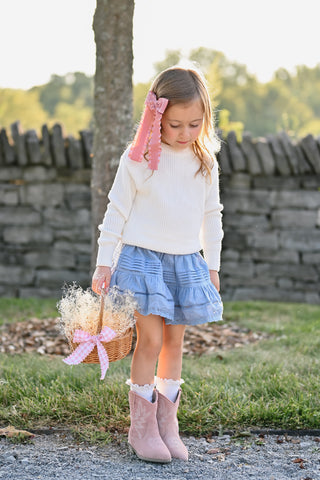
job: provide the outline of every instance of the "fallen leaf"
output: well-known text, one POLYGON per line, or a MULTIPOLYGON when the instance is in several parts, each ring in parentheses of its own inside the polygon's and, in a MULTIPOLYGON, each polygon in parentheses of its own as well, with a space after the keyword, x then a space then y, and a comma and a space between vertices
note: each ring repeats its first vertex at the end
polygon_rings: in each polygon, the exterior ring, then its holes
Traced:
MULTIPOLYGON (((60 330, 59 325, 59 318, 53 317, 42 319, 34 317, 26 321, 7 324, 0 326, 0 353, 16 354, 27 352, 37 352, 42 355, 59 355, 66 356, 70 353, 68 343, 65 337, 60 330)), ((197 355, 210 354, 217 352, 216 358, 222 361, 224 359, 220 352, 252 343, 256 343, 262 339, 267 338, 267 334, 254 332, 244 328, 240 328, 236 323, 222 324, 209 323, 204 325, 188 326, 185 333, 183 352, 186 355, 197 355)), ((134 335, 132 346, 134 349, 136 338, 134 335)))
POLYGON ((218 461, 223 462, 225 461, 225 454, 220 454, 217 456, 218 460, 218 461))
POLYGON ((34 438, 34 434, 24 430, 19 430, 17 429, 13 426, 9 425, 8 427, 0 429, 0 436, 3 436, 9 438, 14 438, 18 437, 22 439, 30 438, 34 438))
POLYGON ((222 451, 218 448, 212 448, 214 449, 210 449, 205 453, 210 454, 216 454, 221 452, 222 451))
POLYGON ((293 459, 293 463, 295 463, 299 464, 299 468, 302 469, 306 468, 304 467, 304 463, 306 461, 300 458, 298 458, 294 460, 293 459))
POLYGON ((230 449, 228 448, 224 448, 220 450, 226 455, 226 456, 231 454, 230 449))

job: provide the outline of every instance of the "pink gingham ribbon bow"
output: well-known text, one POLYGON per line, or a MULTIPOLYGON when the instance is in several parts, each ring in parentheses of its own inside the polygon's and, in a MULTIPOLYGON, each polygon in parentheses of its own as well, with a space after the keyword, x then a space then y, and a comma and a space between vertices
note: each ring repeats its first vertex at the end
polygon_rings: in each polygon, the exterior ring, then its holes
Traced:
POLYGON ((91 335, 87 332, 82 330, 75 330, 73 340, 74 343, 79 343, 78 347, 73 351, 73 353, 63 360, 66 364, 71 365, 76 365, 80 363, 91 353, 95 346, 97 346, 98 355, 100 363, 101 369, 101 380, 103 380, 105 376, 107 370, 109 366, 109 359, 107 353, 104 348, 101 342, 108 342, 112 340, 117 334, 116 332, 107 326, 105 326, 98 335, 91 335))

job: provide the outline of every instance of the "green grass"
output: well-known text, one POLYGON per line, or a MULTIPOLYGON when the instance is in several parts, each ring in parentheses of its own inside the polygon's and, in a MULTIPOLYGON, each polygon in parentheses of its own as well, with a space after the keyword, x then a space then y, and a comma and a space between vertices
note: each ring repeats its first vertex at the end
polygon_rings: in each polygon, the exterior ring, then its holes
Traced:
POLYGON ((51 299, 41 299, 41 300, 33 298, 24 299, 8 298, 0 298, 0 325, 6 323, 10 323, 27 320, 32 317, 44 318, 59 316, 56 308, 57 300, 51 299))
MULTIPOLYGON (((320 307, 311 305, 257 302, 230 302, 225 304, 225 322, 237 322, 241 326, 268 333, 271 337, 256 344, 201 357, 185 357, 183 365, 183 377, 185 382, 179 415, 180 431, 197 436, 209 434, 213 431, 228 429, 239 430, 254 428, 312 429, 320 427, 320 398, 319 393, 320 307)), ((46 357, 30 354, 10 356, 2 354, 0 361, 0 425, 12 424, 17 427, 30 428, 57 426, 69 426, 90 440, 109 440, 111 431, 125 432, 129 426, 128 389, 125 383, 130 371, 130 358, 112 363, 104 381, 99 380, 99 365, 82 365, 71 367, 64 364, 60 357, 46 357)), ((29 316, 42 317, 56 315, 55 301, 0 299, 1 322, 24 320, 29 316)))

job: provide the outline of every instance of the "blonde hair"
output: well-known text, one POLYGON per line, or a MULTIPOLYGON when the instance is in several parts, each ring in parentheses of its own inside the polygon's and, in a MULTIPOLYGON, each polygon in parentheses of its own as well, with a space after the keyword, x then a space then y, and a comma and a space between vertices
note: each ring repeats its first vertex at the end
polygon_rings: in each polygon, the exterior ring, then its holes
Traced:
POLYGON ((162 72, 156 77, 151 86, 151 90, 156 94, 157 98, 163 97, 169 100, 167 108, 173 105, 187 103, 196 99, 200 99, 203 109, 204 115, 202 128, 198 137, 194 142, 192 146, 195 154, 199 159, 201 163, 198 173, 200 172, 204 175, 211 174, 214 158, 214 154, 220 150, 220 141, 214 131, 214 120, 208 91, 205 80, 201 72, 194 68, 186 68, 175 66, 167 69, 162 72))

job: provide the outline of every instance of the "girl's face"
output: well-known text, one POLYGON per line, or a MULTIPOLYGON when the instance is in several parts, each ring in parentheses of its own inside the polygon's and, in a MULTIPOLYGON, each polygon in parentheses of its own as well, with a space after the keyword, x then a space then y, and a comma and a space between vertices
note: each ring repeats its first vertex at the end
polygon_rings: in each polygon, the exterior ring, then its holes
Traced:
POLYGON ((197 139, 201 131, 203 123, 203 115, 204 113, 200 99, 199 99, 183 104, 177 104, 170 107, 165 111, 162 117, 161 127, 161 138, 162 142, 167 144, 176 149, 182 150, 191 146, 193 142, 197 139))

